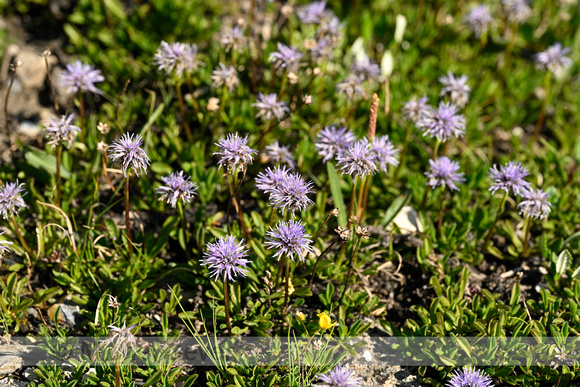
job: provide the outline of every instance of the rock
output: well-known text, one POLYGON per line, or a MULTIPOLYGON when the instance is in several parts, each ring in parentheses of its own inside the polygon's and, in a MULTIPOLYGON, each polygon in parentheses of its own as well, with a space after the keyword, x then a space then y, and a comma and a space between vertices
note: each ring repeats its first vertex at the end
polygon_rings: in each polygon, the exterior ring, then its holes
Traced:
POLYGON ((0 375, 6 375, 14 373, 18 369, 22 368, 23 360, 21 356, 15 355, 5 355, 0 357, 0 375))
POLYGON ((22 121, 18 127, 18 134, 30 140, 36 140, 41 134, 41 129, 38 123, 35 123, 31 121, 22 121))
POLYGON ((404 206, 394 219, 393 223, 397 225, 403 235, 423 232, 423 227, 419 218, 416 210, 409 206, 404 206))
MULTIPOLYGON (((17 77, 26 89, 41 89, 44 85, 47 73, 44 58, 40 55, 41 53, 26 46, 17 54, 17 60, 20 60, 22 63, 17 72, 17 77)), ((53 64, 57 61, 55 56, 48 57, 49 65, 53 64)))
POLYGON ((60 313, 58 313, 58 320, 59 324, 63 324, 71 327, 75 327, 79 322, 79 316, 80 308, 75 305, 70 305, 65 303, 53 304, 48 310, 47 313, 50 320, 54 321, 58 308, 60 308, 60 313))
POLYGON ((29 381, 34 382, 35 382, 39 381, 39 377, 34 373, 34 367, 28 367, 22 372, 22 376, 29 381))

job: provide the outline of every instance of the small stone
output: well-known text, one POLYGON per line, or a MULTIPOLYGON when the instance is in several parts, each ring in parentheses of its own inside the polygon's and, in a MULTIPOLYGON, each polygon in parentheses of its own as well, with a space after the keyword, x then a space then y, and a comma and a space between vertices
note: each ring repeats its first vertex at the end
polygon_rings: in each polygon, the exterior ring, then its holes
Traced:
POLYGON ((39 377, 34 373, 34 367, 28 367, 22 372, 22 376, 29 381, 34 382, 35 382, 39 381, 39 377))
POLYGON ((80 309, 78 306, 74 306, 62 303, 52 305, 48 310, 47 313, 50 320, 54 321, 58 308, 60 308, 60 312, 58 314, 58 323, 66 325, 73 327, 77 325, 79 321, 78 320, 80 309))
POLYGON ((13 355, 9 355, 5 356, 0 356, 0 375, 6 375, 14 373, 18 369, 22 368, 23 361, 22 357, 13 355))
POLYGON ((401 231, 401 234, 406 235, 414 233, 418 233, 423 232, 423 227, 419 218, 416 210, 409 206, 404 206, 396 216, 393 221, 401 231))

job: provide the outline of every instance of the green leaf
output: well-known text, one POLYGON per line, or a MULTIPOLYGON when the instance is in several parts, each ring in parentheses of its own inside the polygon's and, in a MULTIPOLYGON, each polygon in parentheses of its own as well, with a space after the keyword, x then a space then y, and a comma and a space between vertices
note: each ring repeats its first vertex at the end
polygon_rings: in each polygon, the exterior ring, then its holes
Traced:
POLYGON ((342 192, 340 186, 340 179, 337 174, 334 166, 331 162, 327 162, 327 167, 328 175, 330 186, 333 202, 335 206, 340 212, 338 219, 338 224, 343 227, 346 227, 347 223, 347 215, 343 197, 342 192))
POLYGON ((412 197, 412 193, 410 191, 407 195, 400 197, 395 198, 389 207, 386 211, 381 221, 381 226, 386 227, 390 224, 403 207, 409 203, 412 197))
MULTIPOLYGON (((45 151, 36 150, 31 148, 26 149, 25 157, 26 161, 34 168, 43 170, 47 172, 52 175, 56 175, 56 156, 50 154, 45 151)), ((71 175, 70 171, 65 167, 61 163, 61 178, 65 179, 69 179, 71 175)))
POLYGON ((569 268, 572 260, 572 257, 570 253, 566 248, 565 250, 564 250, 560 253, 556 262, 556 273, 561 275, 562 274, 569 268))

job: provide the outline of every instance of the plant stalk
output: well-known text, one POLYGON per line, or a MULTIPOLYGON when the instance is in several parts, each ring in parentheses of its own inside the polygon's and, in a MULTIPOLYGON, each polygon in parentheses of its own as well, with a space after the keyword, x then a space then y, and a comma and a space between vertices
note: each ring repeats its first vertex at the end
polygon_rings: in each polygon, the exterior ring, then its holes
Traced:
POLYGON ((192 132, 186 117, 185 108, 181 88, 181 81, 178 81, 176 86, 176 90, 178 99, 178 103, 183 124, 188 140, 191 141, 193 138, 192 132))
POLYGON ((126 177, 125 182, 125 216, 126 236, 128 241, 128 245, 129 257, 132 261, 133 249, 131 237, 130 220, 130 212, 129 189, 129 184, 130 170, 129 170, 126 177))
POLYGON ((226 319, 226 324, 228 331, 228 332, 231 336, 231 328, 230 317, 229 304, 228 283, 227 276, 224 276, 224 282, 223 280, 224 290, 224 299, 226 319))
POLYGON ((349 264, 349 269, 347 275, 346 283, 340 298, 339 305, 342 305, 343 299, 349 286, 349 281, 352 273, 353 267, 354 259, 358 251, 360 244, 362 240, 362 236, 360 234, 359 236, 355 248, 351 256, 349 264))

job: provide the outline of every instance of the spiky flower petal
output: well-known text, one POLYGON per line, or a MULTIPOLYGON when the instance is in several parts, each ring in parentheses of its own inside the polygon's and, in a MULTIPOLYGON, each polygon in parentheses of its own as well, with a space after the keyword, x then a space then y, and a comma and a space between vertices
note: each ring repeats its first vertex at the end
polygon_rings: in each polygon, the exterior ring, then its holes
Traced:
POLYGON ((459 172, 460 167, 458 163, 449 159, 449 158, 443 156, 433 160, 429 160, 430 166, 430 170, 424 174, 429 178, 427 184, 433 188, 440 186, 444 188, 447 186, 451 190, 460 190, 455 183, 461 183, 465 181, 463 174, 459 172))
POLYGON ((532 15, 532 11, 527 0, 502 0, 504 11, 507 16, 507 20, 513 23, 518 24, 523 24, 532 15))
POLYGON ((340 156, 350 148, 356 141, 356 137, 354 133, 346 127, 331 125, 333 126, 328 126, 321 130, 318 134, 317 140, 315 144, 315 147, 319 155, 323 157, 323 163, 327 162, 336 156, 340 156))
POLYGON ((199 61, 197 53, 198 53, 197 45, 177 42, 170 44, 164 41, 163 40, 154 56, 154 62, 160 71, 163 70, 169 74, 174 72, 179 78, 185 73, 192 72, 198 69, 203 63, 199 61))
POLYGON ((563 47, 561 43, 556 43, 544 51, 539 53, 534 56, 535 63, 537 68, 543 70, 549 70, 557 76, 561 75, 562 72, 572 65, 573 61, 565 55, 571 52, 570 48, 563 47))
MULTIPOLYGON (((5 254, 9 253, 11 249, 8 247, 14 243, 4 240, 0 240, 0 257, 1 257, 5 254)), ((5 233, 3 230, 0 234, 1 235, 5 233)))
POLYGON ((73 113, 69 115, 62 115, 60 119, 56 119, 52 117, 45 124, 45 135, 49 142, 53 147, 59 145, 66 145, 68 149, 75 140, 77 136, 81 131, 79 127, 72 124, 73 119, 76 117, 73 113))
POLYGON ((531 188, 530 183, 524 180, 529 174, 528 170, 518 162, 511 161, 506 165, 504 165, 499 168, 495 165, 490 169, 489 174, 493 181, 493 185, 488 189, 494 194, 497 190, 504 190, 507 194, 511 189, 516 195, 520 196, 531 188))
POLYGON ((480 4, 472 8, 469 12, 465 17, 465 22, 469 25, 476 35, 477 37, 481 37, 490 27, 493 20, 489 10, 488 6, 484 4, 480 4))
POLYGON ((99 347, 106 345, 113 344, 112 353, 115 358, 119 357, 123 358, 127 356, 128 350, 130 348, 135 352, 137 352, 137 341, 135 336, 131 333, 131 329, 135 328, 137 326, 135 324, 131 324, 128 328, 124 322, 122 327, 117 327, 113 325, 108 326, 111 330, 108 338, 100 343, 99 347))
POLYGON ((424 96, 420 98, 414 98, 405 103, 402 109, 402 113, 405 119, 414 123, 419 121, 426 116, 434 111, 434 108, 430 105, 428 105, 428 100, 427 96, 424 96))
POLYGON ((303 253, 312 251, 310 235, 306 234, 306 225, 301 221, 291 220, 287 222, 280 222, 273 230, 270 226, 270 230, 265 234, 267 235, 265 245, 269 249, 276 249, 274 256, 280 259, 285 255, 294 261, 298 258, 302 263, 305 259, 303 253))
POLYGON ((358 141, 353 145, 342 155, 338 157, 338 167, 343 174, 349 174, 355 178, 370 175, 377 171, 377 157, 367 139, 363 139, 358 141))
POLYGON ((133 169, 138 177, 140 172, 146 172, 147 168, 150 163, 150 160, 147 154, 141 147, 143 143, 143 139, 140 135, 127 133, 120 138, 114 141, 109 148, 110 152, 109 157, 113 162, 122 162, 122 170, 126 178, 128 169, 133 169))
POLYGON ((474 368, 467 367, 462 370, 456 370, 452 375, 451 380, 447 382, 446 387, 492 387, 494 386, 493 382, 490 377, 485 374, 483 370, 477 370, 474 368))
POLYGON ((542 220, 546 219, 551 211, 552 204, 548 201, 550 196, 551 195, 539 189, 537 190, 528 190, 524 191, 523 196, 524 200, 518 204, 518 208, 520 209, 520 213, 526 217, 531 217, 542 220))
POLYGON ((319 24, 326 19, 332 16, 332 12, 326 9, 326 0, 321 1, 316 1, 306 5, 298 9, 297 14, 298 17, 301 22, 307 24, 319 24))
POLYGON ((239 80, 237 70, 232 66, 225 65, 222 63, 220 63, 218 68, 214 69, 211 77, 213 82, 213 86, 217 88, 224 86, 226 86, 229 90, 231 92, 236 89, 239 84, 239 80))
POLYGON ((209 266, 211 278, 226 278, 231 281, 235 281, 237 277, 246 277, 248 272, 247 266, 250 261, 243 258, 248 255, 247 247, 243 242, 243 238, 239 243, 233 235, 226 235, 228 236, 218 238, 215 243, 206 243, 206 252, 204 252, 204 259, 201 260, 201 265, 209 266))
POLYGON ((22 209, 27 207, 22 197, 22 193, 24 192, 24 185, 17 180, 14 183, 10 182, 5 183, 0 189, 0 214, 4 219, 8 219, 10 216, 17 215, 22 209))
POLYGON ((102 91, 96 88, 94 84, 106 80, 101 74, 100 70, 95 69, 95 67, 78 60, 66 65, 65 70, 61 73, 59 81, 61 87, 65 88, 68 93, 75 94, 80 90, 82 92, 90 92, 94 94, 102 94, 102 91))
POLYGON ((162 177, 162 181, 166 184, 156 189, 156 193, 161 195, 159 199, 172 205, 172 209, 176 207, 178 200, 188 203, 195 197, 197 188, 198 188, 196 183, 190 181, 191 176, 184 175, 184 171, 180 171, 179 173, 175 172, 166 177, 162 177))
POLYGON ((276 141, 272 144, 266 146, 264 150, 267 157, 271 162, 275 164, 280 163, 286 163, 292 169, 294 169, 296 165, 294 157, 290 150, 290 146, 280 146, 278 141, 276 141))
POLYGON ((257 150, 251 148, 247 145, 248 141, 248 136, 243 138, 239 137, 237 133, 233 134, 229 133, 226 138, 222 138, 215 144, 220 149, 212 154, 221 156, 218 164, 220 168, 225 165, 229 170, 233 170, 237 169, 244 170, 248 164, 251 164, 253 160, 253 155, 257 153, 257 150))
POLYGON ((304 178, 298 173, 289 173, 282 178, 278 185, 271 189, 270 200, 274 208, 285 210, 292 212, 305 210, 310 205, 314 202, 306 196, 312 192, 313 182, 306 182, 304 178))
POLYGON ((262 192, 270 194, 276 190, 277 188, 287 176, 291 171, 285 167, 287 166, 277 166, 273 168, 275 169, 266 168, 265 173, 259 172, 255 180, 256 182, 256 188, 262 192))
POLYGON ((440 102, 438 109, 430 111, 417 122, 417 126, 424 131, 423 135, 432 137, 444 142, 452 138, 462 136, 465 132, 465 117, 461 114, 458 113, 458 106, 448 103, 440 102))
POLYGON ((354 371, 347 366, 337 366, 331 370, 323 375, 319 376, 319 380, 323 382, 325 387, 358 387, 362 386, 363 380, 359 377, 357 377, 354 371))
POLYGON ((374 137, 372 144, 372 151, 375 155, 378 163, 381 170, 386 173, 388 165, 395 166, 399 164, 398 158, 399 150, 394 147, 392 143, 389 139, 388 135, 382 135, 384 136, 374 137))
POLYGON ((283 101, 277 101, 277 94, 273 93, 265 95, 260 92, 256 98, 257 102, 251 105, 258 108, 258 112, 255 117, 263 117, 264 120, 270 120, 274 118, 280 120, 289 112, 289 108, 287 107, 287 103, 283 101))
POLYGON ((303 56, 303 54, 299 52, 297 48, 278 43, 277 45, 278 51, 272 52, 269 57, 269 61, 273 63, 275 69, 285 69, 289 73, 296 73, 300 65, 300 60, 303 56))
POLYGON ((467 84, 468 78, 465 74, 457 78, 449 71, 446 76, 440 76, 439 81, 444 85, 440 92, 440 96, 449 95, 452 103, 462 108, 466 105, 469 100, 469 96, 471 89, 467 84))

